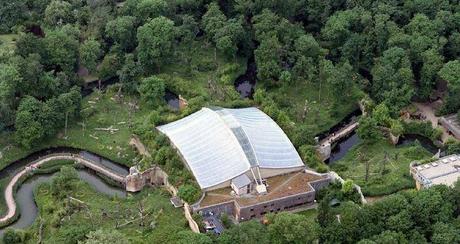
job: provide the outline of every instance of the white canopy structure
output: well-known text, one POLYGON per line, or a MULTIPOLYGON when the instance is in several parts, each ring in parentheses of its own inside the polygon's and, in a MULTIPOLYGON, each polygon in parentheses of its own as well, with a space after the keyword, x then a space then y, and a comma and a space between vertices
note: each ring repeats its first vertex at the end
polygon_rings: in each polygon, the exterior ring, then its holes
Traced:
POLYGON ((296 170, 305 166, 291 142, 279 126, 268 116, 257 108, 252 107, 243 109, 204 108, 193 114, 177 121, 157 127, 162 133, 166 134, 174 145, 180 152, 188 167, 194 175, 198 183, 202 189, 215 188, 219 185, 226 185, 232 179, 246 173, 254 179, 265 177, 264 172, 270 171, 269 175, 277 175, 276 170, 282 172, 296 170), (262 171, 262 177, 259 169, 262 171))

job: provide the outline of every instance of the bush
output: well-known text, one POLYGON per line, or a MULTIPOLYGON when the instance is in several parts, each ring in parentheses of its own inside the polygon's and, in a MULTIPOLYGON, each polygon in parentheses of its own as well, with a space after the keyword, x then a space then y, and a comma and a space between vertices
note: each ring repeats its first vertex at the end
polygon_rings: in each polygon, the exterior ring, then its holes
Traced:
POLYGON ((442 133, 442 131, 434 129, 430 121, 426 121, 424 122, 408 122, 403 123, 404 131, 405 134, 415 134, 424 136, 429 138, 432 140, 437 140, 441 137, 442 133))
POLYGON ((185 185, 180 186, 178 190, 178 196, 183 200, 187 202, 192 204, 199 200, 199 199, 201 196, 201 191, 196 186, 188 184, 183 184, 185 185))
POLYGON ((10 228, 7 228, 5 232, 2 239, 5 244, 23 243, 25 238, 25 234, 23 231, 10 228))

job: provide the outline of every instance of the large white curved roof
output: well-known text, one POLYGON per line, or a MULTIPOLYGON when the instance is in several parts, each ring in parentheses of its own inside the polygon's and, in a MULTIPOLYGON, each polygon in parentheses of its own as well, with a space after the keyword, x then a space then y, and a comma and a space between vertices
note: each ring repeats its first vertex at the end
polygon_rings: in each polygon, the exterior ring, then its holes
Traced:
POLYGON ((301 159, 291 142, 279 126, 268 116, 257 108, 252 107, 239 109, 205 108, 191 115, 177 121, 158 127, 161 132, 167 135, 181 153, 202 189, 214 186, 238 176, 248 171, 251 167, 270 168, 289 168, 303 166, 301 159))

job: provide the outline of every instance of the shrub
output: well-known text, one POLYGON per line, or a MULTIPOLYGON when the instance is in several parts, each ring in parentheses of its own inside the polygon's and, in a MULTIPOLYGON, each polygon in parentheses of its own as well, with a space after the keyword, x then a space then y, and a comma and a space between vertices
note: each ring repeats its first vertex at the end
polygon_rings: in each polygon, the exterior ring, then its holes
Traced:
POLYGON ((201 191, 196 186, 188 184, 183 184, 185 185, 180 186, 178 190, 178 196, 185 201, 189 203, 194 203, 199 200, 199 199, 201 195, 201 191))
POLYGON ((8 228, 5 232, 2 239, 5 244, 23 243, 25 238, 25 236, 24 232, 20 230, 16 230, 11 228, 8 228))

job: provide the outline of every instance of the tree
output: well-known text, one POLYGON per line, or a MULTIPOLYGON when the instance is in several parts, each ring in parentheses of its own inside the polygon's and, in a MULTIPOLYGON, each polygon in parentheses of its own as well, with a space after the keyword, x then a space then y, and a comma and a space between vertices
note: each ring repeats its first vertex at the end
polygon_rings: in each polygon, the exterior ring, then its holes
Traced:
POLYGON ((141 98, 148 104, 151 106, 158 106, 163 99, 163 98, 165 94, 165 85, 164 80, 156 76, 150 76, 152 77, 145 78, 142 80, 139 88, 139 93, 141 94, 141 98))
POLYGON ((138 47, 138 57, 142 65, 147 68, 153 64, 159 65, 165 61, 172 50, 172 46, 175 36, 175 31, 174 22, 169 19, 165 17, 161 16, 151 20, 149 22, 138 28, 137 37, 139 43, 138 47))
POLYGON ((359 126, 357 130, 357 133, 360 138, 367 144, 372 144, 376 142, 381 136, 381 134, 378 128, 378 125, 375 119, 369 116, 364 116, 360 118, 359 122, 359 126))
POLYGON ((16 46, 15 53, 23 57, 26 57, 30 54, 35 53, 39 54, 40 56, 44 56, 45 52, 45 46, 42 38, 40 38, 36 36, 31 33, 21 33, 17 38, 16 42, 16 46))
POLYGON ((460 96, 460 61, 456 60, 454 61, 450 61, 445 64, 438 73, 439 77, 447 82, 448 86, 448 95, 443 109, 448 113, 454 112, 460 109, 460 99, 457 98, 460 96))
POLYGON ((222 51, 229 56, 235 57, 236 53, 238 49, 237 45, 242 38, 244 31, 242 24, 240 19, 229 19, 221 29, 219 29, 213 38, 217 48, 222 51))
POLYGON ((259 79, 264 80, 271 80, 276 79, 279 77, 281 70, 280 63, 281 65, 281 58, 280 54, 281 50, 281 46, 276 36, 272 36, 272 37, 262 40, 258 48, 254 51, 256 64, 258 69, 257 75, 259 79))
POLYGON ((27 96, 21 100, 21 101, 17 111, 15 124, 16 134, 16 139, 19 144, 27 148, 29 148, 34 144, 40 141, 43 137, 45 133, 44 129, 40 123, 40 117, 41 113, 42 105, 39 100, 29 96, 27 96))
POLYGON ((386 103, 391 112, 395 114, 403 107, 409 104, 414 93, 413 82, 413 77, 409 60, 403 48, 394 47, 385 51, 382 57, 378 58, 376 65, 372 69, 373 80, 372 93, 378 102, 382 102, 386 103))
POLYGON ((390 111, 388 107, 385 103, 380 103, 374 108, 372 112, 372 116, 376 121, 378 125, 389 127, 390 125, 391 120, 390 111))
POLYGON ((2 239, 4 244, 8 244, 23 243, 25 238, 25 237, 24 233, 20 230, 13 229, 11 228, 7 228, 3 235, 2 239))
POLYGON ((168 12, 168 2, 164 0, 142 0, 137 3, 137 4, 135 13, 136 17, 144 23, 149 19, 157 18, 158 17, 164 15, 168 12))
POLYGON ((336 65, 333 69, 331 75, 327 79, 327 81, 330 85, 333 96, 336 103, 341 103, 348 100, 348 99, 353 98, 355 79, 356 75, 353 71, 353 67, 347 61, 343 63, 336 65))
POLYGON ((46 60, 48 65, 57 70, 62 70, 68 73, 73 72, 76 66, 77 55, 78 55, 79 44, 75 37, 65 32, 64 29, 55 29, 57 30, 50 31, 46 33, 46 37, 43 39, 45 44, 45 48, 47 56, 46 60))
POLYGON ((0 14, 1 18, 0 27, 0 33, 6 33, 10 32, 12 27, 19 24, 23 21, 29 17, 26 1, 18 0, 13 0, 9 1, 2 1, 0 5, 0 14))
POLYGON ((119 57, 117 53, 112 53, 114 54, 107 54, 103 59, 98 69, 98 75, 100 80, 104 80, 109 79, 116 76, 118 71, 120 70, 122 62, 119 57))
POLYGON ((175 234, 174 239, 174 243, 181 244, 187 244, 191 243, 202 244, 213 244, 212 239, 208 236, 204 234, 199 233, 195 233, 191 231, 180 231, 175 234))
POLYGON ((191 204, 195 203, 199 198, 201 195, 201 191, 196 187, 192 185, 188 184, 184 184, 179 187, 177 195, 182 199, 187 202, 191 204))
POLYGON ((69 2, 57 0, 52 0, 46 8, 45 11, 45 19, 44 19, 46 24, 52 27, 60 26, 65 24, 67 23, 71 23, 73 20, 72 6, 69 2))
POLYGON ((81 242, 81 244, 128 244, 129 242, 127 238, 122 234, 119 232, 115 230, 110 230, 98 229, 100 230, 92 231, 87 235, 87 239, 81 242))
POLYGON ((264 225, 257 221, 253 220, 251 221, 243 222, 239 224, 233 226, 222 233, 217 239, 217 243, 222 244, 244 243, 251 244, 266 244, 270 243, 270 237, 268 234, 267 230, 264 225))
POLYGON ((214 40, 218 32, 225 26, 225 22, 227 21, 226 17, 222 12, 219 7, 219 6, 216 2, 212 2, 208 5, 207 12, 203 15, 201 25, 202 23, 203 28, 207 35, 209 40, 214 40))
POLYGON ((23 82, 18 71, 13 65, 0 64, 0 128, 7 126, 12 124, 14 120, 13 112, 15 104, 15 98, 16 86, 23 82))
POLYGON ((72 167, 68 166, 62 166, 58 174, 52 179, 51 186, 51 190, 53 194, 53 195, 57 196, 62 199, 64 197, 68 194, 73 190, 74 182, 79 179, 77 171, 72 167))
POLYGON ((125 57, 124 63, 120 70, 117 73, 119 77, 123 89, 130 93, 135 93, 133 92, 137 91, 138 81, 139 78, 142 73, 142 70, 139 64, 135 59, 133 54, 126 54, 125 57))
POLYGON ((58 101, 65 115, 65 136, 67 136, 67 130, 69 115, 76 115, 80 110, 81 100, 82 98, 80 93, 80 89, 76 87, 73 87, 70 92, 66 93, 64 93, 58 96, 58 101))
POLYGON ((101 46, 99 42, 93 39, 87 39, 80 47, 79 54, 81 64, 85 67, 92 73, 96 72, 97 62, 101 54, 101 46))
POLYGON ((106 24, 105 31, 106 35, 116 43, 121 46, 122 50, 128 51, 135 47, 136 44, 135 39, 136 39, 135 32, 135 18, 131 16, 122 16, 110 21, 106 24))
POLYGON ((442 67, 443 63, 443 58, 435 49, 430 49, 422 53, 422 58, 423 64, 422 68, 420 72, 420 82, 419 89, 417 93, 421 98, 427 98, 431 95, 432 91, 436 84, 437 74, 442 67))
POLYGON ((452 224, 450 224, 439 222, 434 225, 433 230, 433 234, 431 240, 433 244, 452 243, 459 243, 460 241, 460 235, 458 229, 452 224))
POLYGON ((318 239, 319 235, 319 226, 315 222, 308 220, 305 216, 294 214, 287 212, 281 212, 271 217, 269 226, 268 227, 268 231, 270 235, 272 243, 314 243, 318 239))

